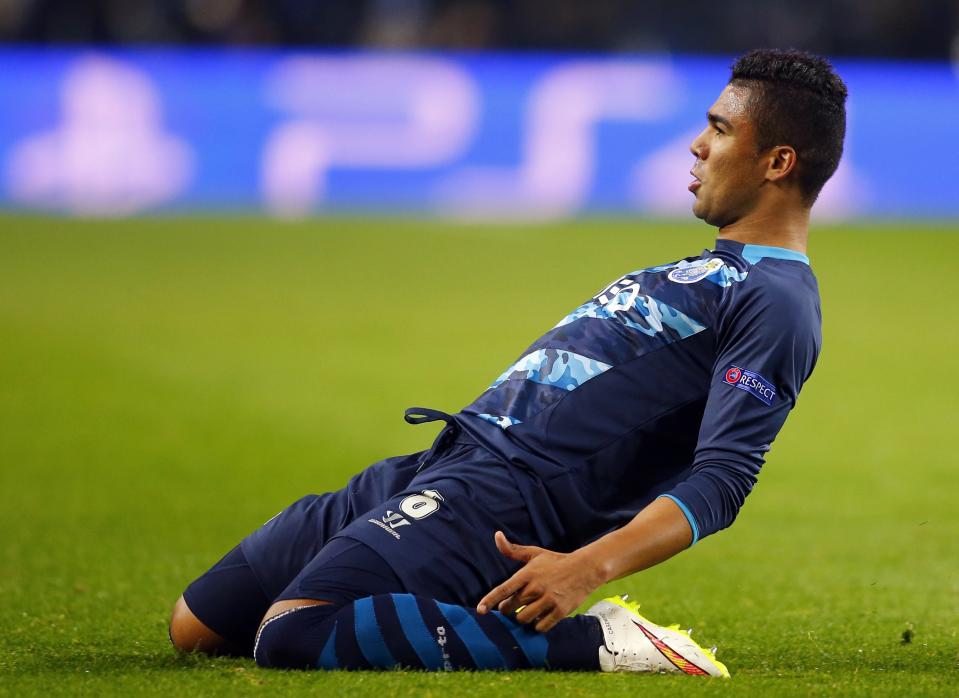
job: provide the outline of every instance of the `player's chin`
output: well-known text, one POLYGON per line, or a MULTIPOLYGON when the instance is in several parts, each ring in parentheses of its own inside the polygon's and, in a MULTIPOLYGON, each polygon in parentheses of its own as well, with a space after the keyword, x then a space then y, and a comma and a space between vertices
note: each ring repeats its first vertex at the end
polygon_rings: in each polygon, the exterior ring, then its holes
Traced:
POLYGON ((691 209, 693 215, 697 218, 706 221, 708 213, 707 208, 702 200, 697 196, 693 201, 691 209))

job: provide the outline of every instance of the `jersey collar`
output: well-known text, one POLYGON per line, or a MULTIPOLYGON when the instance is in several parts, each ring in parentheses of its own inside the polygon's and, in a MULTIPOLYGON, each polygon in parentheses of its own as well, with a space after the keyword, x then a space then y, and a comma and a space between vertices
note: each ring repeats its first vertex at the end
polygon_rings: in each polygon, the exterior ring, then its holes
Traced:
POLYGON ((797 251, 779 247, 759 245, 744 244, 730 240, 717 240, 715 249, 728 249, 734 251, 751 264, 755 264, 765 258, 769 258, 800 262, 808 266, 810 262, 808 256, 797 251))

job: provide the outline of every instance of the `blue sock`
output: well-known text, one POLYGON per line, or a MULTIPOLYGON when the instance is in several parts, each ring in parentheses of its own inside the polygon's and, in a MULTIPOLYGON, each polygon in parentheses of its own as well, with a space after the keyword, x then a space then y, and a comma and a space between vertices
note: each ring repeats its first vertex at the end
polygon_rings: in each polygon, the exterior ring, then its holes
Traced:
POLYGON ((387 669, 398 667, 432 670, 545 668, 563 670, 598 670, 598 647, 604 642, 597 618, 577 616, 563 620, 547 633, 539 633, 497 612, 481 615, 471 608, 447 604, 409 594, 385 594, 361 599, 344 606, 309 606, 277 616, 263 626, 257 639, 255 658, 262 666, 293 668, 352 669, 387 669))

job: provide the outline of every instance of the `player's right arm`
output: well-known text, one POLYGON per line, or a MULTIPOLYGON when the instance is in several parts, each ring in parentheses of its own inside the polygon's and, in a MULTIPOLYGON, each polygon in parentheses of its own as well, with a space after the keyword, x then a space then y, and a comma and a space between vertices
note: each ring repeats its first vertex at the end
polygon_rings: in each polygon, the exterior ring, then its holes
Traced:
POLYGON ((485 613, 494 608, 506 613, 517 612, 516 619, 522 623, 535 623, 535 630, 545 632, 583 603, 592 592, 607 582, 651 567, 688 548, 692 541, 692 531, 685 515, 675 502, 661 497, 649 504, 626 525, 571 553, 560 553, 535 546, 514 545, 499 531, 495 537, 497 547, 504 556, 525 564, 514 575, 490 591, 477 605, 478 612, 485 613))

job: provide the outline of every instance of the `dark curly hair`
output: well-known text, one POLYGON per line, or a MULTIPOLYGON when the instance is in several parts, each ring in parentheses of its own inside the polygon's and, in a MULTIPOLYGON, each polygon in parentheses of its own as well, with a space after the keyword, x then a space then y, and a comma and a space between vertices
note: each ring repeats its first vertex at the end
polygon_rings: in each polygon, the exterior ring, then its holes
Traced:
POLYGON ((837 169, 842 154, 846 125, 845 104, 848 92, 846 86, 828 61, 820 57, 796 50, 757 49, 742 56, 732 65, 731 84, 748 88, 750 112, 756 130, 758 147, 763 150, 779 145, 791 145, 797 153, 797 179, 803 199, 810 205, 814 202, 823 186, 837 169))

